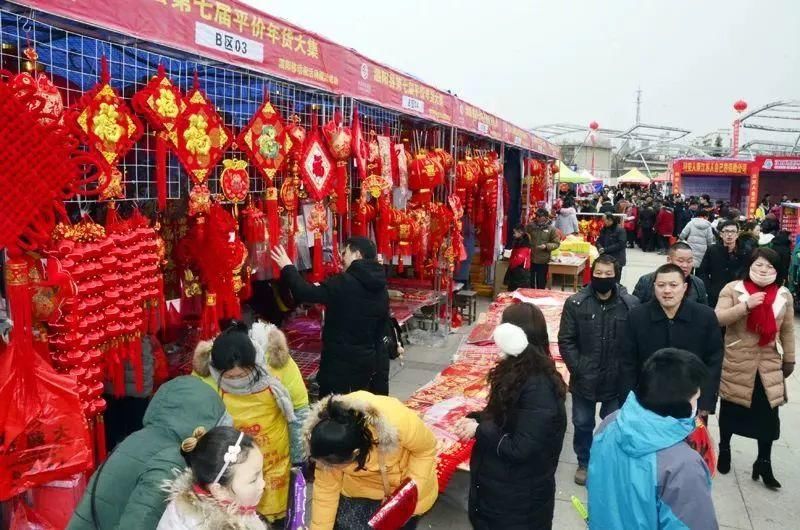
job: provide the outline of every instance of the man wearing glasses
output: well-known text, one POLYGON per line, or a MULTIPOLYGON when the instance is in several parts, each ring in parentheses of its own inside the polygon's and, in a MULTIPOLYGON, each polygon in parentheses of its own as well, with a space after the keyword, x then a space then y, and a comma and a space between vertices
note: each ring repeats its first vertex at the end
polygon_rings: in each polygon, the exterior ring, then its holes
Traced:
POLYGON ((697 272, 697 276, 702 279, 707 289, 710 306, 715 307, 720 293, 726 284, 739 278, 742 268, 748 258, 737 248, 737 242, 739 231, 737 223, 733 219, 719 222, 718 231, 721 238, 721 243, 717 243, 709 247, 697 272))

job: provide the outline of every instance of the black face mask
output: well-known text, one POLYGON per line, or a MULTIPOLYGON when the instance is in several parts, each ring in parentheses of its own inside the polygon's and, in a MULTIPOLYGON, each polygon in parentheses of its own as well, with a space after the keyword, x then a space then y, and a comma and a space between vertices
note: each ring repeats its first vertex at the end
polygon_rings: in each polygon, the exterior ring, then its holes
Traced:
POLYGON ((613 277, 609 278, 599 278, 593 276, 591 280, 591 285, 594 290, 600 294, 605 294, 611 292, 617 280, 613 277))

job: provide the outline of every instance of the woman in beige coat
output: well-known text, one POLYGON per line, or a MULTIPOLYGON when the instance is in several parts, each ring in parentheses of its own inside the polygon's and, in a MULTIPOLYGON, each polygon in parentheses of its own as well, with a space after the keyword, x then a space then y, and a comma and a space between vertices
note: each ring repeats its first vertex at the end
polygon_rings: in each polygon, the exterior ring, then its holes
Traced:
POLYGON ((765 485, 772 489, 782 487, 773 474, 771 466, 771 450, 773 442, 780 437, 780 425, 778 407, 786 402, 785 378, 793 372, 795 360, 794 320, 793 298, 789 291, 780 285, 787 271, 780 270, 780 260, 776 252, 766 247, 755 250, 748 262, 743 280, 729 283, 720 294, 716 312, 720 325, 727 327, 725 338, 725 350, 720 389, 720 442, 718 471, 723 474, 729 472, 731 457, 730 442, 733 434, 758 440, 758 457, 753 466, 752 479, 763 478, 765 485))

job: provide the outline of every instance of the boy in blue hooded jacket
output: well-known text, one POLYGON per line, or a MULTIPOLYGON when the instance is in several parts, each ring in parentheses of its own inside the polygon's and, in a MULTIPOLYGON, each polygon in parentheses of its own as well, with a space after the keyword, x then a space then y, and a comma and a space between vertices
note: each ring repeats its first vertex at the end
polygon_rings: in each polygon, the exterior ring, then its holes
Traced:
POLYGON ((588 474, 589 528, 593 530, 717 530, 718 525, 711 495, 710 472, 701 456, 685 442, 686 438, 694 429, 698 397, 708 375, 708 370, 699 358, 685 350, 666 348, 655 353, 644 365, 637 389, 629 394, 622 408, 603 421, 594 436, 588 474))

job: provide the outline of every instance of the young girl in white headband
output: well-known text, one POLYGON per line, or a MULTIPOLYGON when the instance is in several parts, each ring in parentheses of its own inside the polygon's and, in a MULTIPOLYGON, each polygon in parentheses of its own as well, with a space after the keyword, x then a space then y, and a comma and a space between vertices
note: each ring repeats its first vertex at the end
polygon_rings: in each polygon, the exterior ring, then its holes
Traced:
POLYGON ((262 470, 263 457, 251 438, 231 427, 216 427, 208 432, 200 426, 181 445, 181 451, 190 467, 174 480, 166 482, 163 488, 169 492, 170 502, 156 530, 266 530, 266 525, 261 521, 256 509, 265 487, 262 470))

